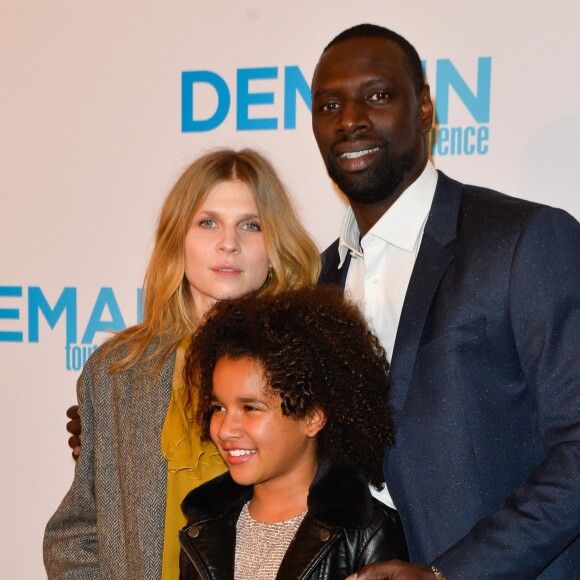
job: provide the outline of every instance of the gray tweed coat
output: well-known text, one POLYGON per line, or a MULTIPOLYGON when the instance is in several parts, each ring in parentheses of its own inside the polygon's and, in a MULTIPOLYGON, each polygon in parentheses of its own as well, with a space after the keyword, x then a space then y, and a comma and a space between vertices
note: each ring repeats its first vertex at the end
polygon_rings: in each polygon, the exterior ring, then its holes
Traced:
POLYGON ((44 560, 49 579, 159 579, 161 574, 167 473, 167 464, 161 453, 160 438, 170 399, 175 352, 166 360, 156 376, 155 371, 160 361, 158 357, 124 372, 112 375, 108 371, 110 362, 120 356, 119 352, 110 353, 103 362, 97 359, 96 352, 87 362, 77 384, 77 390, 82 422, 82 450, 77 463, 72 486, 46 528, 44 540, 44 560))

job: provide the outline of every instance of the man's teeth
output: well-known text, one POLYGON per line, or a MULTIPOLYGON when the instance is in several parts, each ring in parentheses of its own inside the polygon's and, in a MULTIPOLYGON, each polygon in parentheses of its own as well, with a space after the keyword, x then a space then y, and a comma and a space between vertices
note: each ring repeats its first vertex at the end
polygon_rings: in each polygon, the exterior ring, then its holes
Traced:
POLYGON ((353 159, 378 151, 379 147, 375 147, 375 148, 359 151, 342 153, 340 157, 349 159, 353 159))
POLYGON ((237 449, 233 450, 229 450, 228 453, 231 456, 237 457, 238 456, 248 455, 256 453, 257 450, 252 450, 237 449))

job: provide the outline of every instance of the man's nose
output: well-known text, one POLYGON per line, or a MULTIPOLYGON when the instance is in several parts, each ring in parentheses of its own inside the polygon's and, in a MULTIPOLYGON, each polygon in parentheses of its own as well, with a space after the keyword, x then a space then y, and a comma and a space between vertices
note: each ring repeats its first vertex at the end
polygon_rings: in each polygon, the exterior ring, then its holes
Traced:
POLYGON ((351 99, 343 103, 339 115, 339 123, 337 128, 337 132, 349 135, 358 132, 367 130, 370 126, 370 120, 368 116, 366 106, 358 100, 351 99))

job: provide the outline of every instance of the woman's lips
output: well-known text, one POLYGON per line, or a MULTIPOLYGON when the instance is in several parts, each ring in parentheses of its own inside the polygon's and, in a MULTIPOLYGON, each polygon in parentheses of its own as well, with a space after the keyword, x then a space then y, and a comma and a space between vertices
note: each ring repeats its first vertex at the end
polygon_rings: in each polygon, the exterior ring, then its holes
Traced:
POLYGON ((235 266, 227 265, 219 265, 211 268, 213 272, 219 275, 230 276, 234 276, 239 274, 243 271, 235 266))

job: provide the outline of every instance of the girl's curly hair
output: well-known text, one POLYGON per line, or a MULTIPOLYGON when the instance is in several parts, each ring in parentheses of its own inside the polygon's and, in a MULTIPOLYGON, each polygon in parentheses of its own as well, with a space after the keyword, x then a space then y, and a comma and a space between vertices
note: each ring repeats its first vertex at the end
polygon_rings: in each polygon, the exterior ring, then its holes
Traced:
POLYGON ((385 353, 378 340, 369 330, 358 308, 345 300, 338 288, 315 286, 268 296, 250 295, 239 299, 222 301, 211 310, 204 325, 195 334, 187 354, 184 377, 191 394, 198 389, 197 421, 201 428, 202 439, 209 440, 213 371, 218 360, 225 356, 233 359, 248 358, 257 360, 261 365, 270 388, 279 394, 283 413, 291 417, 303 417, 318 405, 326 415, 328 421, 317 437, 317 454, 337 464, 357 467, 362 470, 370 483, 380 489, 384 480, 382 465, 384 446, 393 443, 391 416, 387 405, 388 369, 385 353))

